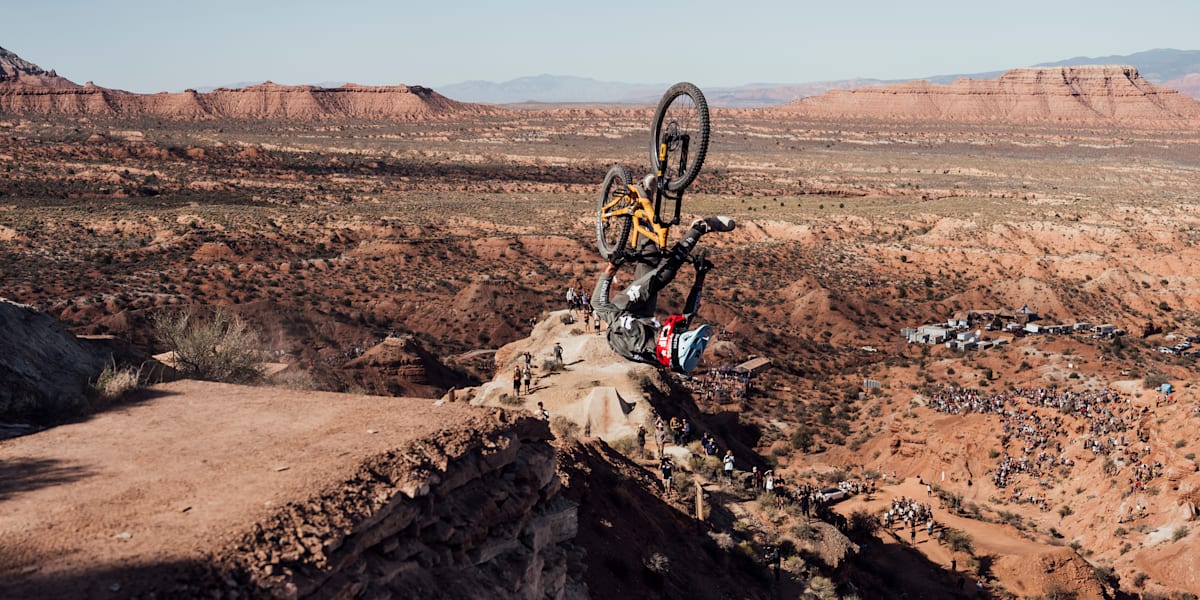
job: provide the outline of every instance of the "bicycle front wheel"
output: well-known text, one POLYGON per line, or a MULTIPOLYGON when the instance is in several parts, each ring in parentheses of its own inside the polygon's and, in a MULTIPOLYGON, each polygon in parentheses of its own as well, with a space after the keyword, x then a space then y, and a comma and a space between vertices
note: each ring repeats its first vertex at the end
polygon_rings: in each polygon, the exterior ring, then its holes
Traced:
POLYGON ((602 258, 607 260, 622 253, 629 237, 632 225, 632 215, 630 211, 634 203, 628 188, 632 178, 629 169, 620 165, 614 165, 609 170, 603 182, 599 198, 597 228, 597 245, 602 258), (613 214, 620 210, 625 214, 613 214))
POLYGON ((706 155, 710 133, 710 116, 706 100, 699 88, 692 83, 680 82, 669 88, 660 101, 652 121, 652 133, 651 162, 655 170, 667 179, 666 189, 671 192, 681 192, 697 178, 706 155))

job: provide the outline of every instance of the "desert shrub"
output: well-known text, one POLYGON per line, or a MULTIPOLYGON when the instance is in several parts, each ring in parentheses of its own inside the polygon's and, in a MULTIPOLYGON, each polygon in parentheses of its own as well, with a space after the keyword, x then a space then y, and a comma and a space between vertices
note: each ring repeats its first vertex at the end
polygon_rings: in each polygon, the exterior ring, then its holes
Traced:
POLYGON ((693 474, 680 469, 676 469, 673 474, 672 479, 672 486, 674 490, 681 490, 686 493, 694 494, 695 488, 695 479, 693 474))
POLYGON ((820 532, 807 521, 805 521, 798 524, 792 528, 792 535, 799 540, 813 540, 819 538, 820 532))
POLYGON ((852 478, 851 477, 850 473, 841 469, 835 469, 821 474, 819 478, 823 482, 830 485, 834 485, 852 478))
POLYGON ((1045 588, 1043 597, 1047 600, 1072 600, 1077 598, 1077 593, 1057 582, 1049 582, 1045 588))
POLYGON ((1187 444, 1186 440, 1181 438, 1182 439, 1178 439, 1174 444, 1175 449, 1183 448, 1187 444))
POLYGON ((269 381, 271 385, 285 388, 293 390, 320 390, 321 386, 309 371, 300 369, 287 369, 271 377, 269 381))
POLYGON ((723 532, 717 532, 709 531, 708 535, 716 544, 721 550, 728 551, 735 547, 735 543, 733 538, 729 533, 723 532))
POLYGON ((1144 388, 1149 389, 1160 388, 1165 383, 1169 383, 1169 376, 1163 372, 1153 371, 1146 374, 1143 379, 1143 384, 1144 388))
POLYGON ((1143 572, 1138 572, 1134 577, 1132 581, 1133 585, 1139 588, 1143 587, 1149 576, 1143 572))
POLYGON ((807 592, 820 600, 832 600, 838 598, 836 587, 832 580, 826 577, 818 575, 809 580, 807 592))
POLYGON ((627 457, 636 458, 640 458, 642 454, 642 448, 638 448, 636 436, 625 436, 610 441, 609 444, 614 450, 627 457))
POLYGON ((651 572, 661 575, 667 575, 670 571, 670 562, 668 557, 658 552, 653 552, 643 560, 643 564, 651 572))
POLYGON ((556 373, 563 370, 563 364, 557 361, 551 359, 547 359, 542 363, 541 367, 543 372, 552 373, 556 373))
POLYGON ((1174 530, 1172 536, 1172 541, 1177 541, 1187 536, 1188 532, 1187 526, 1181 525, 1174 530))
POLYGON ((551 430, 557 436, 568 441, 574 441, 578 439, 580 428, 578 424, 563 416, 557 416, 552 418, 551 423, 551 430))
POLYGON ((863 509, 857 509, 851 513, 848 521, 850 536, 859 539, 869 538, 874 535, 880 525, 879 521, 874 515, 863 509))
POLYGON ((802 425, 790 434, 790 442, 792 447, 803 452, 807 452, 811 449, 815 442, 812 428, 802 425))
POLYGON ((973 541, 970 535, 963 531, 956 529, 947 527, 945 530, 945 542, 952 551, 957 552, 962 552, 968 554, 973 554, 973 541))
POLYGON ((141 374, 141 369, 135 369, 131 367, 117 368, 113 365, 107 365, 98 377, 95 383, 91 384, 92 397, 101 402, 111 402, 119 399, 129 392, 135 390, 140 386, 141 374))
POLYGON ((499 401, 502 405, 510 407, 519 407, 525 405, 525 398, 518 396, 514 396, 507 393, 502 393, 499 399, 499 401))
POLYGON ((160 312, 155 315, 153 325, 155 337, 167 350, 173 353, 175 368, 185 377, 213 381, 241 383, 251 382, 261 378, 258 349, 259 345, 258 337, 241 318, 218 306, 207 318, 195 315, 190 308, 177 312, 160 312))

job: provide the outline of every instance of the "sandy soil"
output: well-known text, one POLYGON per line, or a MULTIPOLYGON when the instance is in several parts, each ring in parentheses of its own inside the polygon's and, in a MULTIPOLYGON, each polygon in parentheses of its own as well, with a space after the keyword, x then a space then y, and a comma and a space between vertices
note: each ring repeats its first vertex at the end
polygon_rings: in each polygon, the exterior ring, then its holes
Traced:
POLYGON ((435 406, 427 400, 355 396, 183 381, 151 387, 130 405, 98 415, 86 422, 66 425, 33 435, 0 442, 0 584, 0 591, 62 579, 83 587, 67 594, 92 595, 130 583, 78 575, 200 561, 226 550, 253 524, 324 488, 341 483, 363 460, 444 428, 468 430, 481 411, 462 404, 435 406))

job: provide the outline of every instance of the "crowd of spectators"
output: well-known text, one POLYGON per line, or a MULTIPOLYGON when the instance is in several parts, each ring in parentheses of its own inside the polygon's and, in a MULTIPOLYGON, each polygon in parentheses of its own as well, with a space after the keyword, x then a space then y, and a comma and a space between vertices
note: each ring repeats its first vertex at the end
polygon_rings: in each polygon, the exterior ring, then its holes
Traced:
MULTIPOLYGON (((979 413, 999 416, 1001 420, 1001 450, 991 476, 997 488, 1009 488, 1019 474, 1028 474, 1044 487, 1049 485, 1048 478, 1057 473, 1062 475, 1076 464, 1066 453, 1073 440, 1096 456, 1119 456, 1121 461, 1134 467, 1129 481, 1131 491, 1140 491, 1149 480, 1162 475, 1162 462, 1146 460, 1151 453, 1148 434, 1140 425, 1145 409, 1137 409, 1128 399, 1112 389, 1074 391, 1051 388, 1019 388, 991 393, 962 388, 951 388, 930 398, 928 404, 931 409, 947 414, 979 413), (1135 439, 1128 432, 1137 432, 1135 439)), ((1016 489, 1010 500, 1045 505, 1045 498, 1026 490, 1016 489)))
POLYGON ((715 402, 719 403, 734 402, 739 402, 747 396, 750 380, 750 374, 738 371, 733 367, 726 364, 716 368, 710 369, 701 375, 692 378, 685 383, 694 393, 699 395, 699 400, 703 402, 715 402))

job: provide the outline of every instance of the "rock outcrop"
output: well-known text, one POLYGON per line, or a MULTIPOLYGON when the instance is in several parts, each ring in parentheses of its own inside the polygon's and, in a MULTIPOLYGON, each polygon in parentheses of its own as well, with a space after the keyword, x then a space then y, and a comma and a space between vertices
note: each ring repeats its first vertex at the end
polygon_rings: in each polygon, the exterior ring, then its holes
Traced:
POLYGON ((948 85, 937 85, 922 81, 850 90, 834 90, 820 96, 802 99, 779 108, 781 112, 824 118, 883 119, 925 121, 944 120, 970 122, 1103 124, 1161 128, 1171 128, 1183 125, 1200 127, 1200 103, 1176 91, 1155 86, 1141 77, 1135 67, 1099 65, 1068 67, 1015 69, 993 80, 960 79, 948 85))
POLYGON ((352 384, 372 393, 382 395, 399 395, 411 397, 439 397, 443 391, 453 387, 461 387, 467 382, 462 374, 452 370, 426 349, 411 335, 389 337, 342 366, 352 384))
POLYGON ((0 113, 46 116, 147 117, 188 120, 223 119, 288 119, 311 120, 340 119, 426 119, 466 113, 484 113, 496 110, 484 106, 453 101, 428 88, 417 86, 363 86, 348 84, 335 88, 278 85, 271 82, 234 89, 220 88, 206 94, 190 90, 179 93, 139 94, 95 86, 90 82, 82 86, 21 59, 13 53, 0 48, 0 113))
POLYGON ((78 412, 86 405, 89 382, 95 382, 105 366, 105 358, 74 336, 54 318, 29 306, 19 304, 0 298, 0 370, 0 420, 13 419, 47 421, 78 412))

